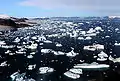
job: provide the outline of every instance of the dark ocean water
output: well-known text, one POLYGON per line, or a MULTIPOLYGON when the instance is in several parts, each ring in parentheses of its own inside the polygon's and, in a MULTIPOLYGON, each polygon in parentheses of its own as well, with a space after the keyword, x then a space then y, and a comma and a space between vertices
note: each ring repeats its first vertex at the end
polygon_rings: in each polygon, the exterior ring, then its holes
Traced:
MULTIPOLYGON (((115 58, 120 57, 120 46, 114 46, 115 41, 120 42, 120 33, 115 32, 114 30, 116 26, 116 24, 113 25, 115 25, 114 28, 112 23, 112 25, 109 29, 108 26, 104 21, 102 25, 95 22, 94 21, 94 25, 92 23, 91 26, 100 26, 104 29, 104 32, 99 33, 98 35, 91 40, 79 40, 75 38, 72 38, 68 35, 60 37, 49 37, 45 36, 48 35, 58 33, 63 33, 59 31, 58 32, 59 28, 55 30, 57 31, 55 32, 52 30, 46 30, 40 29, 40 26, 28 28, 22 28, 9 30, 5 31, 1 31, 0 39, 1 41, 5 41, 6 45, 14 45, 14 47, 12 48, 4 48, 0 47, 0 54, 1 58, 0 59, 0 63, 7 61, 7 65, 8 63, 9 65, 2 67, 0 67, 0 81, 12 81, 12 78, 11 80, 10 75, 18 71, 20 72, 18 73, 26 73, 25 77, 24 77, 26 81, 29 81, 26 79, 31 78, 32 78, 36 80, 37 81, 119 81, 120 79, 120 64, 118 63, 114 63, 108 60, 107 60, 103 62, 97 61, 98 60, 92 57, 100 52, 98 51, 87 51, 83 50, 83 47, 87 45, 91 45, 96 42, 105 46, 104 52, 109 55, 113 56, 115 58), (80 60, 84 60, 84 63, 89 63, 96 62, 102 64, 106 64, 110 65, 110 68, 102 70, 83 70, 83 73, 80 78, 76 79, 72 79, 64 75, 65 72, 72 68, 73 68, 74 64, 81 64, 80 60), (35 54, 33 58, 32 59, 28 59, 27 56, 28 54, 29 56, 32 51, 33 50, 27 49, 24 51, 27 53, 23 54, 16 54, 15 51, 19 50, 20 49, 16 47, 18 46, 22 46, 24 41, 29 43, 26 45, 30 45, 32 43, 28 41, 33 41, 38 44, 36 51, 35 49, 35 54), (52 53, 52 52, 44 54, 41 53, 41 49, 45 48, 46 49, 51 49, 57 51, 61 51, 67 53, 71 51, 72 50, 71 47, 74 48, 74 52, 79 53, 78 55, 72 58, 69 57, 65 55, 59 55, 57 56, 52 53), (49 67, 54 68, 55 71, 51 73, 43 74, 39 74, 39 68, 41 67, 49 67), (35 41, 36 40, 31 39, 31 37, 36 36, 40 36, 43 35, 47 38, 45 39, 52 41, 52 43, 44 43, 43 41, 39 42, 35 41), (29 70, 27 69, 28 65, 34 65, 32 64, 36 64, 36 68, 32 70, 29 70), (9 50, 13 53, 15 53, 14 55, 5 54, 5 53, 8 49, 9 50), (13 42, 17 37, 21 38, 20 42, 18 43, 13 42), (55 43, 58 42, 62 44, 64 46, 60 47, 56 47, 55 43), (111 37, 105 38, 101 38, 109 35, 111 37), (23 38, 27 38, 28 35, 29 37, 29 39, 25 39, 23 38), (43 43, 43 45, 38 45, 41 43, 43 43), (109 52, 112 51, 112 53, 109 52), (107 31, 110 30, 112 31, 107 31)), ((89 29, 89 25, 85 24, 83 27, 84 30, 88 30, 89 29)), ((119 23, 117 23, 119 28, 119 23)))

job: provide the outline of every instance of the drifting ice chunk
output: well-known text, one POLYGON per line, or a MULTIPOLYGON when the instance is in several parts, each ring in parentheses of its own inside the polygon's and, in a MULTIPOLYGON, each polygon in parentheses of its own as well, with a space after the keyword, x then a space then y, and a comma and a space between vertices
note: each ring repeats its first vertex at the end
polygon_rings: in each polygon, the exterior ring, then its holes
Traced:
POLYGON ((86 32, 88 33, 92 33, 96 31, 92 28, 91 28, 86 32))
POLYGON ((72 48, 72 51, 68 53, 66 53, 66 56, 70 57, 74 57, 80 53, 75 53, 72 48))
POLYGON ((7 61, 3 62, 0 64, 0 66, 7 66, 7 61))
POLYGON ((103 29, 100 27, 96 27, 95 30, 98 30, 96 31, 101 30, 103 29))
POLYGON ((119 29, 120 28, 116 28, 115 31, 118 31, 119 29))
POLYGON ((103 57, 101 58, 97 58, 98 61, 106 61, 108 59, 103 57))
POLYGON ((78 68, 87 69, 96 69, 105 68, 109 68, 109 65, 105 64, 92 63, 90 64, 84 63, 82 64, 78 64, 74 66, 74 68, 78 68))
POLYGON ((120 46, 120 43, 116 43, 113 45, 117 46, 120 46))
POLYGON ((11 52, 12 51, 8 50, 4 53, 7 54, 11 52))
POLYGON ((34 50, 37 49, 38 44, 31 44, 31 46, 27 46, 26 48, 34 50))
POLYGON ((6 45, 5 41, 0 41, 0 45, 6 45))
POLYGON ((108 56, 105 52, 101 51, 98 55, 100 57, 108 57, 108 56))
POLYGON ((78 40, 84 40, 84 38, 82 37, 78 37, 78 40))
POLYGON ((28 56, 26 57, 30 59, 34 57, 32 55, 28 55, 28 56))
POLYGON ((69 71, 76 74, 83 74, 82 69, 78 69, 72 68, 74 69, 70 69, 69 71))
POLYGON ((86 37, 85 40, 91 40, 93 38, 89 37, 86 37))
POLYGON ((91 46, 84 46, 83 50, 84 48, 84 50, 95 51, 97 49, 95 47, 91 46))
POLYGON ((62 47, 62 44, 56 44, 57 47, 62 47))
POLYGON ((45 41, 47 39, 43 36, 42 36, 37 39, 40 41, 45 41))
POLYGON ((65 53, 61 51, 51 51, 55 54, 53 55, 65 55, 65 53))
POLYGON ((19 74, 20 73, 16 72, 14 73, 10 76, 12 79, 14 81, 15 79, 19 74))
POLYGON ((34 36, 30 39, 36 40, 38 38, 34 36))
POLYGON ((85 31, 81 31, 80 34, 85 35, 87 33, 85 31))
POLYGON ((72 73, 68 71, 63 74, 68 77, 73 79, 77 79, 80 78, 80 75, 72 73))
POLYGON ((30 55, 33 55, 37 52, 31 52, 30 55))
POLYGON ((45 43, 52 43, 52 41, 47 40, 45 41, 43 42, 45 43))
POLYGON ((41 49, 41 53, 50 53, 52 50, 53 49, 41 49))
POLYGON ((23 80, 26 74, 27 73, 23 73, 21 74, 17 72, 13 73, 10 77, 12 78, 12 81, 25 81, 23 80))
POLYGON ((98 50, 104 50, 104 45, 96 44, 97 45, 89 46, 84 46, 84 48, 82 49, 87 50, 93 51, 98 50))
POLYGON ((120 56, 119 58, 115 58, 115 60, 110 54, 109 60, 113 61, 115 63, 120 62, 120 56))
POLYGON ((43 67, 39 68, 39 73, 42 74, 49 73, 54 71, 54 69, 49 67, 43 67))
POLYGON ((32 70, 36 68, 36 64, 32 65, 30 65, 28 66, 28 70, 32 70))
POLYGON ((18 37, 12 42, 16 42, 16 43, 20 42, 20 39, 18 37))
POLYGON ((16 51, 17 54, 25 54, 27 52, 20 51, 16 51))

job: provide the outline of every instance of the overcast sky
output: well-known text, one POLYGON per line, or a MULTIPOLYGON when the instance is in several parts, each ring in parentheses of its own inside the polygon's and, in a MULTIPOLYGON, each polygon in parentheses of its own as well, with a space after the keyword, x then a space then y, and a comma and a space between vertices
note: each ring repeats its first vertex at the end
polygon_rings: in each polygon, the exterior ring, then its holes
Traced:
POLYGON ((120 0, 1 0, 0 5, 0 14, 7 14, 12 16, 16 16, 23 17, 23 16, 30 17, 43 17, 60 16, 99 16, 116 15, 120 15, 120 0))

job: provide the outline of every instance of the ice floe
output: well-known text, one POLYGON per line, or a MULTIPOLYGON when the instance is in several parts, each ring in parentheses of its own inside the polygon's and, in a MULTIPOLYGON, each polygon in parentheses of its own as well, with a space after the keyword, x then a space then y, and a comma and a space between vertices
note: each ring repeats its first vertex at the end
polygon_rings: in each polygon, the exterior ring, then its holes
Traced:
POLYGON ((20 39, 18 37, 14 39, 16 40, 12 41, 18 43, 20 42, 20 39))
POLYGON ((114 62, 115 63, 120 62, 120 57, 118 58, 113 58, 110 54, 109 59, 109 60, 114 62))
POLYGON ((44 43, 52 43, 52 41, 46 40, 45 39, 44 43))
POLYGON ((62 47, 62 44, 58 44, 57 42, 56 46, 58 47, 62 47))
POLYGON ((85 45, 83 49, 86 50, 92 51, 99 50, 104 50, 104 45, 96 44, 94 45, 86 46, 85 45))
POLYGON ((84 39, 86 40, 91 40, 93 38, 89 36, 84 39))
POLYGON ((70 52, 66 53, 66 56, 70 57, 74 57, 80 53, 76 53, 72 50, 74 50, 73 48, 70 52))
POLYGON ((106 61, 108 57, 108 56, 105 52, 101 51, 98 55, 99 58, 96 59, 99 61, 106 61))
POLYGON ((50 53, 52 50, 53 49, 41 49, 41 53, 50 53))
POLYGON ((36 64, 32 65, 30 65, 28 66, 28 70, 32 70, 36 68, 36 64))
POLYGON ((0 41, 0 45, 6 45, 5 41, 0 41))
POLYGON ((120 43, 116 43, 113 45, 117 46, 120 46, 120 43))
POLYGON ((40 75, 41 74, 50 73, 54 71, 54 69, 49 67, 40 67, 39 70, 40 75))
POLYGON ((65 72, 64 75, 68 77, 73 79, 77 79, 81 77, 80 76, 79 74, 75 74, 69 71, 65 72))
POLYGON ((13 81, 25 81, 23 80, 26 74, 26 73, 19 74, 21 73, 18 72, 16 72, 11 75, 10 76, 12 80, 13 81))
POLYGON ((93 62, 95 63, 87 64, 89 63, 78 64, 73 67, 75 68, 88 69, 98 69, 105 68, 109 68, 109 65, 105 64, 100 64, 93 62))
POLYGON ((7 61, 5 61, 1 63, 0 66, 7 66, 7 61))
POLYGON ((73 68, 69 70, 70 72, 78 74, 83 74, 82 69, 79 69, 73 68))
POLYGON ((28 55, 27 58, 32 59, 33 57, 33 55, 28 55))

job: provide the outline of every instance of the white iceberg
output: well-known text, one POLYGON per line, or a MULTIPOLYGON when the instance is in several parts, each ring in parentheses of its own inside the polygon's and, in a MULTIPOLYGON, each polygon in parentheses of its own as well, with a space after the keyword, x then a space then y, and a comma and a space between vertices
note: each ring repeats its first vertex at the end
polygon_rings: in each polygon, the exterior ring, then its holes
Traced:
POLYGON ((119 58, 115 58, 115 60, 110 54, 109 59, 109 60, 115 62, 113 63, 117 63, 118 62, 119 64, 120 60, 120 56, 119 58))
POLYGON ((52 50, 53 49, 41 49, 41 53, 50 53, 52 50))
POLYGON ((113 45, 117 46, 120 46, 120 43, 116 43, 113 45))
POLYGON ((5 41, 0 41, 0 45, 6 45, 5 41))
POLYGON ((46 40, 45 39, 44 43, 52 43, 52 41, 46 40))
POLYGON ((32 70, 36 68, 36 64, 32 65, 30 65, 28 66, 28 70, 32 70))
POLYGON ((19 43, 20 41, 21 40, 17 37, 13 42, 19 43))
POLYGON ((54 55, 65 55, 65 53, 61 51, 52 51, 54 55))
POLYGON ((77 79, 81 77, 80 76, 79 74, 75 74, 69 71, 65 72, 64 75, 68 77, 73 79, 77 79))
POLYGON ((89 36, 84 39, 86 40, 91 40, 93 38, 89 36))
POLYGON ((33 55, 28 55, 27 58, 31 59, 32 57, 33 59, 33 55))
POLYGON ((78 37, 78 40, 84 40, 84 38, 82 37, 78 37))
POLYGON ((32 50, 38 49, 37 48, 38 44, 32 44, 29 46, 24 47, 32 50))
POLYGON ((42 74, 49 73, 54 71, 54 69, 49 67, 40 67, 39 69, 39 73, 42 74))
POLYGON ((77 74, 83 74, 82 69, 79 69, 73 68, 69 70, 71 72, 77 74))
POLYGON ((24 76, 25 78, 26 73, 19 74, 21 73, 18 72, 16 72, 11 75, 10 76, 12 80, 13 81, 24 81, 24 76))
POLYGON ((96 44, 94 45, 86 46, 85 45, 83 49, 86 50, 94 51, 97 50, 104 50, 104 45, 96 44))
POLYGON ((98 58, 97 57, 97 61, 106 61, 108 59, 103 57, 101 58, 102 57, 98 58))
POLYGON ((5 61, 1 63, 0 66, 3 66, 1 67, 6 66, 7 66, 7 61, 5 61))
POLYGON ((95 62, 94 63, 88 64, 89 63, 78 64, 73 67, 75 68, 88 69, 96 69, 109 68, 109 65, 105 64, 99 64, 95 62))
POLYGON ((62 47, 62 44, 58 44, 57 42, 56 47, 62 47))
POLYGON ((67 53, 66 52, 66 56, 70 57, 74 57, 80 53, 76 53, 73 51, 75 49, 71 49, 73 50, 71 51, 67 53))
POLYGON ((98 57, 106 57, 107 59, 108 56, 105 52, 101 51, 98 55, 98 57))

